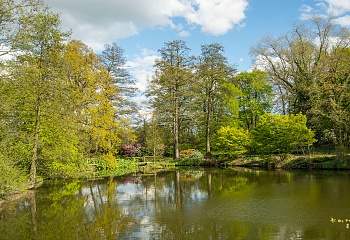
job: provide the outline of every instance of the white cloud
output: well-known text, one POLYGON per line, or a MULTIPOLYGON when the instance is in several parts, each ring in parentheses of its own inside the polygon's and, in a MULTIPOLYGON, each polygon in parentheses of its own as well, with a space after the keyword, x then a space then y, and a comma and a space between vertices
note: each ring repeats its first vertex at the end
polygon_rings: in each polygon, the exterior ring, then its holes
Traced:
POLYGON ((323 0, 327 5, 327 13, 330 15, 334 16, 336 21, 341 25, 345 27, 349 27, 350 25, 350 13, 349 15, 350 9, 350 1, 348 0, 341 0, 343 1, 337 0, 323 0))
POLYGON ((344 1, 336 0, 320 0, 315 4, 315 8, 312 7, 308 5, 304 5, 300 8, 301 14, 300 19, 302 20, 306 20, 310 19, 311 16, 317 15, 326 18, 327 16, 331 16, 334 17, 335 21, 341 25, 345 27, 349 27, 350 25, 350 0, 342 0, 344 1))
POLYGON ((192 11, 186 14, 185 17, 189 22, 197 24, 201 26, 202 31, 214 35, 221 35, 226 33, 234 27, 234 25, 240 25, 240 23, 245 17, 244 11, 248 6, 248 2, 245 0, 215 0, 211 1, 205 0, 193 0, 193 5, 192 11))
POLYGON ((314 10, 311 6, 307 5, 306 6, 305 4, 301 6, 300 11, 304 13, 310 13, 314 11, 314 10))
POLYGON ((350 1, 348 0, 324 0, 327 4, 328 2, 328 13, 333 15, 338 16, 343 14, 349 11, 350 11, 350 1))
POLYGON ((73 0, 45 0, 48 5, 55 11, 60 12, 64 28, 73 30, 73 37, 81 40, 96 50, 101 50, 104 44, 122 38, 126 38, 136 34, 144 28, 155 26, 159 26, 173 28, 177 29, 180 36, 189 35, 189 30, 177 25, 173 22, 174 18, 179 17, 185 20, 189 26, 195 25, 199 25, 203 32, 214 35, 223 35, 236 26, 240 26, 245 17, 245 11, 248 5, 248 0, 141 0, 73 0))
POLYGON ((10 54, 9 52, 10 50, 11 49, 6 46, 0 44, 0 63, 2 60, 6 61, 4 60, 9 60, 13 58, 13 54, 10 54))
POLYGON ((148 82, 151 78, 153 74, 153 66, 155 62, 155 60, 160 56, 157 56, 157 52, 150 50, 146 49, 142 49, 140 55, 135 56, 132 60, 126 62, 127 69, 132 76, 136 81, 136 86, 140 92, 133 99, 133 101, 137 103, 140 108, 144 108, 143 104, 147 99, 144 93, 148 85, 148 82))
POLYGON ((96 50, 100 50, 103 49, 105 44, 110 42, 114 39, 126 38, 130 36, 134 35, 138 33, 137 27, 131 22, 127 23, 122 23, 114 22, 116 23, 107 24, 102 28, 98 26, 91 24, 87 24, 77 22, 73 22, 70 26, 78 26, 74 30, 74 36, 77 36, 77 39, 81 40, 90 47, 96 50))
POLYGON ((153 74, 153 66, 155 62, 155 61, 158 57, 156 53, 156 52, 148 50, 149 49, 142 49, 141 55, 137 56, 133 59, 132 60, 127 62, 126 65, 129 66, 129 71, 132 76, 136 79, 137 79, 137 83, 136 87, 143 93, 146 89, 148 82, 152 76, 153 74))
POLYGON ((340 17, 336 19, 336 22, 345 27, 350 27, 350 15, 346 15, 341 17, 340 17))
POLYGON ((180 31, 179 34, 179 36, 184 37, 188 37, 192 34, 188 31, 180 31))

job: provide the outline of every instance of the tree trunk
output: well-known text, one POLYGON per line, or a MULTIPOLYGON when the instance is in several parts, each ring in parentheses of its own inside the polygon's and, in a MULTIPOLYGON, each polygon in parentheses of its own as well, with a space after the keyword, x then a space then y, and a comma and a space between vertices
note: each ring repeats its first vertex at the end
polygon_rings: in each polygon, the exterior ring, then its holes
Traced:
POLYGON ((154 143, 153 148, 153 163, 155 166, 156 158, 156 147, 154 143))
POLYGON ((34 139, 33 152, 31 164, 30 173, 30 184, 29 188, 33 188, 35 187, 36 179, 36 169, 38 150, 39 138, 40 120, 40 114, 41 116, 40 109, 40 99, 37 100, 36 109, 36 115, 34 135, 34 139))
POLYGON ((210 125, 211 117, 210 119, 211 115, 210 117, 211 114, 210 109, 211 111, 210 103, 210 99, 208 102, 207 108, 206 125, 206 155, 209 156, 211 151, 210 136, 210 125))
POLYGON ((33 228, 33 232, 36 240, 38 232, 37 215, 36 217, 37 213, 36 196, 34 191, 31 191, 29 197, 30 195, 30 209, 32 225, 33 228))
POLYGON ((173 138, 174 144, 173 151, 173 156, 174 160, 178 160, 179 158, 179 106, 178 99, 176 96, 175 102, 175 106, 174 123, 174 129, 173 138))
POLYGON ((175 201, 176 207, 177 209, 181 209, 182 207, 182 201, 181 192, 180 177, 180 173, 181 172, 177 171, 175 173, 175 192, 174 190, 175 196, 175 201))
POLYGON ((212 176, 211 172, 207 172, 207 177, 208 193, 208 197, 210 198, 212 194, 212 176))

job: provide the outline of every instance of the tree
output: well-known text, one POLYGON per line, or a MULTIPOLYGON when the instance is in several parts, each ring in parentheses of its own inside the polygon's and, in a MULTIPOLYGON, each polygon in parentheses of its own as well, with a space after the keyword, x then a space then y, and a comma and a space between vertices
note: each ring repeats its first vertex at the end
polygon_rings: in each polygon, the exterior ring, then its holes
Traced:
POLYGON ((80 130, 79 134, 81 143, 85 146, 85 153, 89 154, 93 152, 98 155, 101 154, 109 160, 118 153, 119 146, 122 142, 123 135, 132 135, 127 128, 123 126, 123 121, 117 118, 119 110, 114 99, 118 98, 120 92, 118 86, 111 81, 109 73, 104 68, 101 58, 97 55, 83 43, 77 40, 73 40, 67 44, 64 57, 66 78, 74 92, 72 98, 72 102, 80 130))
POLYGON ((23 18, 31 18, 32 16, 31 12, 34 10, 43 6, 43 0, 1 0, 0 5, 0 56, 6 55, 15 51, 20 50, 17 44, 19 39, 16 36, 22 31, 23 23, 23 18))
POLYGON ((249 132, 243 128, 231 126, 227 126, 225 127, 221 127, 218 131, 216 135, 215 142, 216 151, 218 154, 222 154, 228 157, 234 157, 241 154, 245 153, 248 151, 250 144, 250 139, 249 132))
POLYGON ((135 136, 130 126, 132 116, 136 113, 137 109, 137 105, 132 99, 136 94, 137 89, 135 86, 135 81, 130 74, 126 69, 126 60, 124 56, 124 50, 120 47, 115 42, 111 45, 106 44, 105 47, 100 56, 102 65, 106 72, 109 82, 110 87, 114 89, 114 93, 109 95, 109 99, 114 106, 117 110, 117 112, 114 116, 123 128, 119 130, 121 130, 119 136, 120 140, 125 144, 129 144, 134 141, 135 136))
POLYGON ((101 58, 104 69, 108 72, 111 84, 117 86, 119 90, 118 94, 110 98, 115 102, 116 106, 119 110, 118 117, 125 116, 135 113, 136 109, 136 105, 131 98, 135 96, 137 89, 135 86, 135 81, 130 74, 126 69, 126 60, 124 56, 124 50, 120 47, 115 42, 111 45, 106 44, 104 50, 102 51, 101 58))
POLYGON ((76 124, 77 134, 79 137, 79 141, 80 151, 82 151, 84 155, 88 155, 94 146, 90 132, 88 122, 89 116, 88 107, 95 104, 97 89, 96 83, 97 81, 99 59, 82 41, 72 40, 67 43, 63 52, 63 58, 64 70, 63 74, 70 94, 70 105, 74 114, 74 121, 76 124))
POLYGON ((190 68, 191 66, 191 58, 189 54, 190 49, 187 47, 185 42, 181 40, 173 40, 175 41, 167 42, 163 48, 159 50, 161 58, 156 61, 155 66, 156 72, 154 77, 151 81, 147 93, 147 95, 151 97, 151 105, 160 117, 159 121, 167 125, 172 130, 173 144, 173 159, 179 159, 179 139, 181 118, 185 118, 188 117, 186 109, 186 104, 191 101, 189 100, 192 87, 192 80, 190 68))
POLYGON ((350 112, 349 108, 350 104, 350 94, 349 90, 350 78, 350 48, 338 47, 329 52, 328 57, 329 64, 327 69, 318 80, 318 84, 312 89, 311 94, 312 107, 308 113, 311 117, 310 122, 320 138, 320 141, 325 144, 329 143, 342 148, 348 146, 350 139, 350 112))
MULTIPOLYGON (((325 103, 337 101, 333 96, 341 95, 344 98, 344 90, 346 87, 346 66, 348 62, 345 49, 350 45, 350 31, 345 28, 341 28, 331 19, 326 19, 319 17, 313 17, 305 25, 297 25, 292 31, 287 34, 277 38, 267 37, 262 39, 251 51, 262 68, 266 70, 274 84, 275 90, 279 95, 283 113, 302 113, 306 115, 310 125, 315 132, 318 139, 321 143, 326 137, 327 133, 332 132, 337 135, 337 139, 343 139, 335 143, 348 145, 348 140, 344 136, 349 135, 349 131, 344 127, 346 124, 343 118, 335 117, 348 111, 345 104, 336 104, 337 107, 331 106, 325 107, 325 103), (327 117, 320 118, 319 115, 324 116, 329 115, 329 108, 333 109, 332 120, 336 122, 338 130, 334 131, 332 125, 327 117), (340 88, 336 87, 335 91, 331 90, 336 86, 341 86, 340 88)), ((347 101, 341 100, 343 103, 347 101)))
POLYGON ((276 85, 284 89, 288 94, 287 104, 289 113, 295 113, 302 112, 304 115, 310 108, 310 96, 308 91, 309 87, 314 86, 318 72, 324 63, 325 54, 329 46, 329 40, 333 26, 330 20, 325 23, 315 17, 311 22, 315 25, 316 32, 313 28, 308 28, 304 25, 298 25, 289 33, 278 38, 268 37, 263 38, 251 51, 261 65, 268 73, 276 85))
POLYGON ((15 85, 15 95, 12 99, 17 107, 14 113, 20 115, 18 121, 23 124, 22 130, 31 135, 33 140, 29 140, 28 144, 32 146, 32 152, 30 172, 30 180, 32 184, 35 184, 36 173, 39 153, 43 153, 41 149, 42 144, 50 145, 54 144, 53 138, 58 134, 61 127, 65 127, 64 114, 66 109, 65 104, 68 100, 64 94, 64 88, 65 84, 60 76, 62 63, 62 58, 61 53, 69 33, 62 32, 60 28, 60 20, 59 15, 53 13, 47 8, 38 8, 33 16, 28 17, 22 16, 23 25, 21 31, 16 35, 17 47, 21 49, 20 54, 12 61, 7 70, 9 74, 8 83, 15 85), (50 127, 62 125, 55 129, 50 127), (40 136, 41 132, 46 134, 40 136))
POLYGON ((307 120, 305 115, 301 114, 292 115, 282 115, 266 113, 260 117, 260 120, 255 128, 251 131, 252 137, 252 145, 254 149, 257 153, 263 153, 267 154, 276 153, 280 154, 280 156, 285 153, 291 153, 301 147, 310 146, 316 141, 314 138, 314 132, 308 128, 306 124, 307 120))
POLYGON ((232 77, 235 71, 235 69, 229 66, 227 59, 223 54, 224 50, 223 46, 217 43, 205 45, 201 45, 201 55, 199 58, 199 62, 197 71, 199 80, 198 83, 198 91, 201 95, 198 96, 199 104, 203 110, 204 116, 204 120, 203 124, 205 127, 206 154, 210 154, 211 150, 211 137, 218 127, 214 125, 219 123, 223 116, 223 96, 225 93, 225 87, 232 77))
POLYGON ((110 97, 115 95, 118 90, 115 85, 111 85, 107 74, 100 73, 96 81, 96 90, 94 93, 95 98, 93 102, 87 106, 86 112, 87 116, 86 121, 86 128, 92 140, 95 147, 96 152, 102 153, 106 156, 112 156, 117 154, 121 141, 122 127, 121 122, 118 121, 116 117, 118 111, 110 97))
POLYGON ((238 74, 235 78, 235 84, 239 90, 237 94, 239 109, 239 119, 245 129, 247 129, 250 131, 255 127, 258 121, 260 116, 267 112, 271 110, 272 106, 273 94, 273 90, 271 86, 268 81, 267 74, 260 70, 254 70, 251 72, 243 72, 238 74))
POLYGON ((31 18, 29 12, 42 6, 42 1, 38 0, 1 0, 0 5, 0 56, 2 56, 0 60, 0 99, 1 103, 0 108, 0 169, 1 167, 0 195, 11 193, 27 188, 26 182, 27 172, 23 167, 29 158, 29 146, 25 143, 29 140, 29 136, 24 134, 19 134, 18 130, 23 130, 23 122, 17 118, 20 114, 16 109, 17 103, 13 101, 18 91, 11 78, 9 69, 6 63, 6 59, 13 54, 19 49, 18 44, 19 38, 15 38, 22 30, 22 20, 24 16, 31 18))
POLYGON ((146 144, 146 148, 152 152, 153 160, 155 164, 155 162, 156 156, 160 155, 160 151, 164 151, 163 146, 164 148, 163 137, 162 139, 159 123, 157 118, 158 117, 153 114, 152 114, 150 123, 146 125, 146 138, 145 140, 146 144))

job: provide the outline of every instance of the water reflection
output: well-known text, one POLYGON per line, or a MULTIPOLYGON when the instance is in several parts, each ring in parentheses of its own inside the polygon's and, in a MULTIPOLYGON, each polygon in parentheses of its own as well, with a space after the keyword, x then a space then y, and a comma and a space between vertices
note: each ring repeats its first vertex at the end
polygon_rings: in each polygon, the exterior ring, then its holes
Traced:
POLYGON ((347 200, 350 196, 348 189, 350 180, 348 172, 296 172, 252 170, 237 168, 235 169, 208 169, 182 170, 144 174, 136 174, 93 181, 47 182, 39 189, 29 194, 24 198, 6 205, 0 212, 0 239, 350 239, 350 231, 343 225, 330 223, 330 218, 349 218, 350 212, 347 200))

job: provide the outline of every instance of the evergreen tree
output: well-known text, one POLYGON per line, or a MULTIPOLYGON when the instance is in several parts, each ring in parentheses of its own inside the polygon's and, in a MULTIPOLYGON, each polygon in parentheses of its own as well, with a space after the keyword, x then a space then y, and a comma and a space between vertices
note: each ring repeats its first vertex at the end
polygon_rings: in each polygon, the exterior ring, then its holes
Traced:
POLYGON ((115 96, 111 96, 111 99, 116 105, 119 110, 118 116, 130 117, 132 113, 136 113, 136 104, 132 100, 136 93, 137 89, 135 86, 135 80, 126 69, 126 60, 124 56, 124 50, 120 47, 115 42, 111 45, 107 44, 102 52, 101 56, 102 64, 104 68, 108 73, 111 84, 118 87, 119 91, 115 96))
POLYGON ((206 153, 210 155, 211 149, 211 136, 215 133, 222 123, 225 114, 224 97, 227 93, 227 85, 232 79, 235 69, 229 65, 227 59, 224 55, 224 50, 223 46, 217 43, 205 45, 201 45, 201 55, 199 58, 199 63, 197 67, 198 81, 197 86, 199 91, 193 94, 200 94, 197 98, 203 111, 203 119, 201 122, 205 129, 205 139, 206 153))
POLYGON ((179 140, 181 119, 187 119, 187 104, 191 95, 192 83, 193 78, 191 73, 192 59, 189 54, 190 50, 182 40, 175 40, 170 42, 167 42, 163 48, 159 50, 161 58, 156 61, 155 66, 156 72, 154 77, 151 81, 147 93, 147 95, 151 97, 151 105, 160 117, 159 121, 168 126, 172 130, 173 143, 173 159, 179 159, 179 140))

